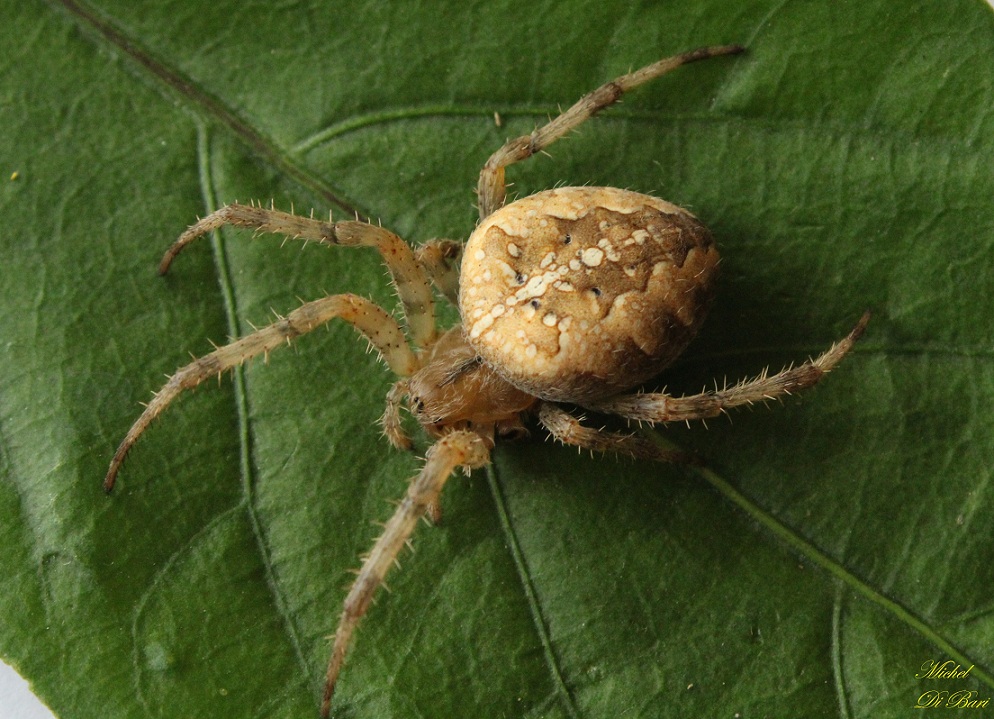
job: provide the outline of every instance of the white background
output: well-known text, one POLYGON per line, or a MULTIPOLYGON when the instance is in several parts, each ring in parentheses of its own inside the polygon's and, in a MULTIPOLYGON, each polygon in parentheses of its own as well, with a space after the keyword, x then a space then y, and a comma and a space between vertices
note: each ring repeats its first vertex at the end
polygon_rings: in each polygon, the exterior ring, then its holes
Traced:
POLYGON ((26 682, 7 664, 0 662, 0 719, 54 719, 54 715, 31 693, 26 682))

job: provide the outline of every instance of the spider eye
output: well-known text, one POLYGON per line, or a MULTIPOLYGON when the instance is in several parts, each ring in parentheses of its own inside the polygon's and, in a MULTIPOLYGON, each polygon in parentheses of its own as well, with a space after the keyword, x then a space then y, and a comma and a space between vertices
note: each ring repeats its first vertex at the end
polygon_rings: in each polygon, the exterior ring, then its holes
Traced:
POLYGON ((531 307, 534 309, 538 309, 540 306, 540 302, 536 299, 532 299, 530 303, 531 307))
POLYGON ((515 275, 515 282, 520 285, 524 283, 525 279, 524 275, 522 273, 518 272, 515 275))
POLYGON ((571 244, 572 240, 571 234, 567 233, 565 236, 563 241, 565 245, 567 245, 571 244))

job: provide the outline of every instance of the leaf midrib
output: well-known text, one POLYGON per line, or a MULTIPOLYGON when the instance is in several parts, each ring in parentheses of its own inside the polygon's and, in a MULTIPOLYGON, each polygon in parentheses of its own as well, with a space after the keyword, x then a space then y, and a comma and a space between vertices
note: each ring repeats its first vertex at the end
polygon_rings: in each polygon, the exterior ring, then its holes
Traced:
MULTIPOLYGON (((361 209, 342 192, 299 162, 299 154, 311 150, 327 141, 356 131, 383 124, 421 118, 456 117, 491 117, 494 109, 468 105, 436 104, 396 107, 354 116, 317 131, 287 150, 244 120, 232 109, 218 98, 201 88, 190 78, 152 53, 118 27, 112 21, 78 0, 46 0, 64 8, 87 30, 93 33, 105 43, 129 56, 137 65, 214 122, 225 127, 280 172, 349 215, 368 221, 373 215, 368 208, 361 209)), ((810 132, 816 130, 828 139, 837 138, 890 148, 907 148, 926 138, 913 133, 895 132, 894 128, 876 128, 872 125, 855 126, 838 124, 822 119, 814 125, 809 121, 746 117, 720 117, 688 112, 668 115, 674 122, 692 121, 696 124, 714 124, 747 126, 756 133, 810 132)), ((967 147, 976 152, 976 144, 939 135, 927 135, 930 153, 953 154, 967 147)), ((559 106, 522 104, 502 110, 509 117, 525 115, 544 119, 556 114, 559 106)), ((614 108, 606 117, 629 122, 659 122, 658 111, 614 108)))
POLYGON ((108 20, 100 17, 93 9, 75 0, 48 0, 61 6, 77 19, 83 28, 97 34, 103 41, 127 55, 141 67, 173 91, 179 94, 215 122, 226 127, 262 157, 287 176, 319 195, 330 204, 340 207, 348 214, 364 218, 364 213, 345 200, 324 181, 287 157, 272 141, 242 119, 225 104, 202 89, 177 69, 168 65, 157 58, 108 20))

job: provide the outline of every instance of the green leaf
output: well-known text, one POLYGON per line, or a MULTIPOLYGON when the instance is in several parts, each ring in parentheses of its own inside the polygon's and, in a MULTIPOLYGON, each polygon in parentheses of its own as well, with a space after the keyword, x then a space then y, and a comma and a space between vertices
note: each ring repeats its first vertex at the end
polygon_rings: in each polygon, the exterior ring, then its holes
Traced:
POLYGON ((350 575, 419 462, 386 446, 375 424, 391 379, 347 327, 337 324, 176 403, 137 446, 110 499, 99 488, 108 460, 148 394, 189 357, 322 293, 360 292, 391 308, 395 302, 374 254, 298 246, 230 231, 186 250, 164 280, 154 270, 163 249, 193 218, 235 198, 372 216, 411 241, 466 236, 475 224, 472 189, 481 163, 508 137, 524 133, 605 80, 669 54, 708 44, 743 42, 749 53, 688 66, 637 91, 549 153, 510 170, 521 196, 560 183, 611 185, 652 192, 689 208, 712 227, 724 255, 720 293, 703 333, 664 381, 677 393, 802 360, 844 334, 866 307, 875 311, 867 336, 839 370, 805 395, 708 424, 660 430, 666 439, 707 458, 707 471, 591 457, 538 440, 498 448, 492 468, 448 484, 441 528, 424 527, 357 634, 334 704, 340 717, 675 717, 704 716, 907 717, 927 689, 994 694, 994 497, 994 332, 989 316, 994 296, 994 15, 978 0, 937 3, 681 0, 637 8, 614 2, 363 3, 25 0, 0 6, 2 253, 0 399, 0 650, 62 719, 81 717, 315 717, 328 646, 350 575), (948 660, 973 668, 966 679, 917 679, 923 664, 948 660))

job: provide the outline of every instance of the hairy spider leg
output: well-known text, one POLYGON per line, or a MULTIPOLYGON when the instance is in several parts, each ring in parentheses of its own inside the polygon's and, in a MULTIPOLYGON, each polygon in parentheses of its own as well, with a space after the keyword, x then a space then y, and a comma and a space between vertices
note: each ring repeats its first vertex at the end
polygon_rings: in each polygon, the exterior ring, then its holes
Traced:
POLYGON ((846 356, 863 334, 871 314, 866 311, 849 334, 818 357, 770 376, 765 372, 755 378, 742 381, 726 389, 679 397, 675 397, 662 393, 631 394, 590 405, 591 409, 619 415, 627 419, 653 423, 705 419, 719 415, 729 408, 778 398, 813 386, 846 356))
POLYGON ((635 434, 613 432, 602 429, 594 429, 583 425, 581 421, 559 406, 549 402, 544 402, 539 406, 538 419, 555 439, 563 443, 592 451, 622 454, 637 458, 664 462, 690 464, 701 463, 695 456, 689 453, 661 448, 650 440, 635 434))
POLYGON ((737 45, 727 45, 701 48, 658 61, 607 83, 583 97, 566 111, 530 134, 510 140, 488 159, 480 173, 477 190, 480 219, 485 218, 505 204, 506 195, 505 168, 538 153, 597 113, 618 101, 624 93, 687 63, 719 56, 744 53, 744 47, 737 45))
POLYGON ((413 443, 403 429, 400 411, 408 392, 408 382, 404 378, 394 383, 386 396, 386 407, 380 421, 384 435, 394 447, 401 450, 408 451, 413 448, 413 443))
POLYGON ((412 341, 420 348, 429 345, 436 337, 434 305, 429 278, 425 270, 418 262, 411 247, 397 235, 378 226, 358 221, 323 221, 264 207, 234 203, 220 208, 187 229, 165 253, 159 265, 159 274, 165 274, 176 256, 183 248, 198 237, 227 225, 249 228, 264 232, 284 235, 289 238, 332 245, 373 247, 379 251, 389 271, 403 306, 412 341))
POLYGON ((437 239, 424 243, 415 250, 416 258, 440 293, 444 296, 454 305, 458 305, 460 263, 464 246, 463 242, 445 239, 437 239))
POLYGON ((468 470, 485 465, 489 462, 489 451, 484 440, 473 431, 459 430, 447 434, 428 450, 424 467, 411 483, 406 494, 365 559, 345 600, 342 614, 335 634, 321 706, 321 716, 325 719, 329 716, 331 700, 352 635, 359 621, 366 612, 375 592, 382 583, 389 569, 395 563, 399 553, 430 506, 437 503, 440 491, 458 466, 468 470))
POLYGON ((335 318, 346 321, 367 338, 378 351, 393 372, 402 377, 411 375, 418 368, 418 361, 397 322, 384 310, 370 301, 352 294, 342 294, 327 297, 306 303, 278 321, 199 358, 176 371, 154 397, 130 429, 115 453, 104 481, 104 488, 108 493, 113 489, 119 469, 131 448, 148 427, 179 394, 254 357, 265 354, 335 318))

